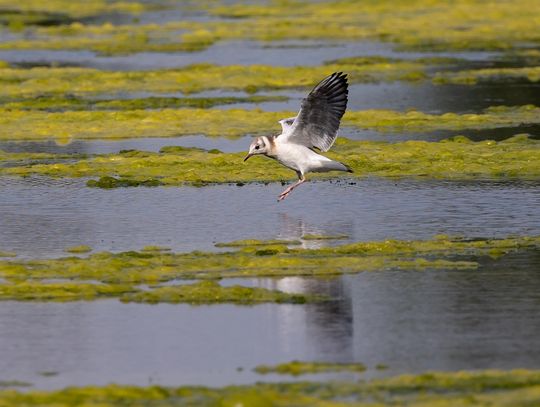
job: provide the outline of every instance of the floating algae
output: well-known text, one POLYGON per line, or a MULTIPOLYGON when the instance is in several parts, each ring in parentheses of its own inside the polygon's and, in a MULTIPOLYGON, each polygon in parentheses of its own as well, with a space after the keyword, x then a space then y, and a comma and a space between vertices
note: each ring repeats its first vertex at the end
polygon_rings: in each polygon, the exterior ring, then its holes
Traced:
POLYGON ((290 294, 275 290, 253 287, 245 287, 237 285, 227 287, 223 287, 213 281, 203 281, 195 284, 174 286, 158 287, 148 290, 125 295, 120 298, 122 302, 157 303, 182 303, 197 304, 230 303, 242 305, 253 305, 259 303, 268 303, 266 302, 301 304, 308 302, 322 301, 326 297, 318 296, 312 296, 301 294, 290 294))
MULTIPOLYGON (((72 160, 65 159, 70 155, 61 155, 56 161, 53 154, 30 154, 31 159, 25 159, 25 153, 0 153, 0 175, 22 176, 39 175, 54 177, 102 177, 97 180, 90 180, 88 186, 111 188, 126 186, 189 185, 201 186, 213 183, 235 183, 285 181, 294 178, 294 173, 271 160, 261 158, 246 165, 243 161, 244 153, 211 152, 199 149, 182 148, 178 149, 165 149, 160 153, 130 150, 116 154, 106 154, 83 158, 75 155, 72 160)), ((355 172, 348 177, 380 176, 385 177, 417 177, 455 180, 478 179, 538 179, 540 175, 540 142, 521 135, 500 142, 490 141, 473 142, 462 136, 439 142, 411 141, 395 143, 338 139, 332 151, 327 154, 331 158, 347 163, 355 172)), ((321 177, 313 174, 312 178, 321 177)))
POLYGON ((349 237, 350 236, 344 235, 327 235, 309 234, 305 234, 302 236, 302 240, 339 240, 348 239, 349 237))
POLYGON ((284 96, 272 96, 254 95, 243 97, 157 97, 140 98, 120 99, 111 100, 109 99, 88 99, 72 96, 61 95, 59 96, 42 96, 23 99, 7 99, 0 101, 0 105, 3 109, 16 110, 40 110, 52 112, 94 110, 106 110, 110 111, 125 110, 160 109, 184 108, 185 107, 202 109, 222 105, 244 103, 259 103, 273 101, 285 101, 289 99, 284 96))
POLYGON ((458 130, 473 129, 478 130, 517 126, 527 124, 540 124, 540 108, 533 105, 524 105, 522 106, 494 106, 484 109, 482 113, 475 114, 471 113, 463 114, 449 113, 439 114, 428 114, 418 111, 412 110, 405 112, 372 109, 363 111, 356 111, 348 112, 344 118, 343 125, 366 129, 373 129, 384 132, 390 131, 425 132, 436 130, 458 130))
POLYGON ((69 247, 65 249, 65 252, 70 253, 75 253, 73 254, 82 253, 88 253, 92 251, 92 249, 90 246, 84 245, 78 245, 80 246, 75 246, 69 247))
POLYGON ((210 64, 198 64, 176 69, 168 69, 149 71, 104 71, 88 68, 76 68, 72 67, 50 68, 37 67, 30 69, 5 68, 0 70, 1 84, 0 97, 20 98, 24 97, 69 95, 78 97, 121 92, 149 92, 160 93, 181 92, 185 94, 217 89, 246 91, 251 94, 259 90, 310 87, 316 84, 331 72, 338 71, 348 72, 351 83, 357 83, 402 80, 411 80, 410 75, 424 71, 427 65, 410 61, 397 61, 390 63, 367 63, 363 65, 353 64, 332 64, 316 66, 302 66, 288 67, 264 65, 234 65, 222 66, 210 64))
POLYGON ((358 373, 366 371, 365 365, 358 363, 338 363, 293 361, 291 362, 285 363, 273 366, 261 365, 254 368, 254 371, 260 374, 267 374, 271 373, 282 374, 286 374, 296 376, 307 374, 327 373, 338 372, 354 372, 358 373))
POLYGON ((171 251, 171 248, 162 246, 150 245, 148 246, 146 246, 141 249, 142 252, 166 252, 171 251))
POLYGON ((483 370, 474 372, 433 372, 416 375, 404 375, 376 380, 348 382, 326 382, 264 383, 216 388, 197 386, 171 387, 153 386, 144 387, 111 385, 99 387, 74 387, 52 391, 23 391, 0 390, 0 402, 4 407, 33 406, 61 406, 84 405, 124 406, 128 405, 167 406, 293 406, 301 407, 324 406, 331 407, 389 405, 412 406, 462 406, 467 405, 506 406, 537 405, 540 401, 540 372, 535 370, 483 370))
MULTIPOLYGON (((197 251, 189 253, 135 251, 116 253, 102 252, 83 257, 76 256, 53 259, 29 260, 0 260, 0 277, 9 282, 30 284, 42 281, 66 280, 85 283, 89 289, 98 290, 100 285, 95 283, 108 284, 125 291, 133 290, 132 286, 140 284, 154 284, 176 280, 258 277, 305 276, 330 276, 368 271, 399 269, 421 270, 428 269, 474 269, 479 266, 474 257, 488 255, 500 256, 520 250, 540 248, 540 237, 521 237, 502 239, 468 241, 439 237, 433 240, 417 241, 403 241, 389 240, 377 242, 360 242, 338 246, 314 249, 289 248, 284 245, 242 247, 237 251, 210 253, 197 251), (269 250, 273 251, 261 256, 260 251, 269 250)), ((17 289, 11 286, 7 291, 17 289)))
POLYGON ((433 81, 436 84, 449 84, 474 85, 478 83, 491 82, 503 83, 508 82, 524 82, 522 81, 536 82, 540 82, 540 65, 533 67, 503 68, 489 68, 481 69, 439 73, 434 76, 433 81))
MULTIPOLYGON (((48 112, 39 110, 13 109, 0 106, 0 140, 92 139, 107 139, 165 137, 200 134, 224 137, 239 137, 248 134, 269 134, 279 132, 278 120, 295 115, 297 112, 269 112, 238 109, 220 110, 187 108, 183 109, 101 111, 86 110, 78 111, 48 112)), ((510 107, 506 106, 493 106, 478 114, 466 114, 446 113, 441 115, 429 114, 417 111, 402 112, 372 109, 363 111, 350 111, 345 114, 342 125, 362 129, 376 130, 383 132, 393 131, 422 132, 442 130, 490 129, 540 123, 540 108, 532 105, 510 107)))
POLYGON ((264 240, 249 239, 245 240, 240 240, 228 242, 216 243, 214 247, 253 247, 262 246, 285 245, 300 245, 302 242, 295 240, 280 240, 282 239, 264 240))
MULTIPOLYGON (((472 0, 463 0, 451 3, 443 1, 419 0, 411 2, 356 2, 335 0, 322 2, 291 1, 275 1, 256 4, 231 4, 223 5, 204 2, 201 11, 208 11, 215 15, 235 18, 228 21, 174 21, 161 24, 130 24, 114 25, 109 23, 94 25, 77 22, 56 27, 18 27, 18 31, 22 31, 20 36, 1 43, 0 47, 6 49, 60 49, 91 50, 104 54, 122 54, 146 51, 172 52, 177 51, 198 51, 220 41, 234 40, 281 41, 290 39, 331 41, 379 40, 396 43, 403 47, 425 50, 506 50, 540 42, 537 32, 539 13, 536 0, 501 1, 490 3, 488 8, 484 2, 472 0)), ((103 8, 126 7, 119 12, 136 12, 143 7, 138 3, 111 3, 93 2, 88 6, 76 9, 78 2, 64 9, 69 15, 103 13, 103 8), (93 4, 96 10, 88 10, 93 4)), ((59 11, 57 4, 49 11, 59 11)))
POLYGON ((22 14, 30 13, 38 13, 68 16, 72 18, 80 18, 115 12, 138 14, 149 7, 143 2, 130 1, 128 2, 115 0, 111 1, 95 0, 86 0, 82 2, 67 0, 49 0, 45 2, 38 0, 26 0, 22 2, 15 2, 8 0, 0 0, 0 9, 22 14))
POLYGON ((147 303, 151 304, 162 303, 185 303, 194 305, 205 304, 231 303, 241 305, 252 305, 269 302, 299 304, 327 300, 321 296, 298 294, 290 294, 275 290, 270 290, 263 288, 238 286, 224 287, 213 281, 203 281, 192 284, 183 284, 178 286, 154 287, 143 290, 127 284, 60 283, 45 283, 37 281, 28 281, 5 284, 0 284, 0 300, 33 301, 52 301, 56 302, 77 301, 86 301, 110 298, 116 298, 123 302, 147 303))

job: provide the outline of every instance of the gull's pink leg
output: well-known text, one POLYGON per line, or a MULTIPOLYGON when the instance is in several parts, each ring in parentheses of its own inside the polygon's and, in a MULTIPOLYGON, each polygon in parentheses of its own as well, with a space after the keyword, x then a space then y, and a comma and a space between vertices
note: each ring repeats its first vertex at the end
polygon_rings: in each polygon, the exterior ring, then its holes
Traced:
POLYGON ((287 197, 292 191, 295 188, 306 181, 305 177, 302 176, 302 178, 294 184, 293 184, 287 188, 280 194, 278 198, 278 202, 281 201, 287 197))

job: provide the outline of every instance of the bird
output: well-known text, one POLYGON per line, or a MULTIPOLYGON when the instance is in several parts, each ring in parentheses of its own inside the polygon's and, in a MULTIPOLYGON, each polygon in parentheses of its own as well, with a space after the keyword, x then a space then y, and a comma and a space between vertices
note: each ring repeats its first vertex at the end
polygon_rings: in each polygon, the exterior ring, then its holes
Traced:
POLYGON ((297 116, 279 120, 282 130, 281 134, 272 136, 260 136, 253 140, 244 162, 254 155, 262 155, 278 161, 286 167, 295 171, 299 180, 285 189, 278 197, 278 202, 283 200, 297 187, 306 181, 305 175, 310 172, 319 172, 338 171, 353 172, 349 166, 343 163, 332 160, 318 153, 315 149, 325 152, 329 150, 336 140, 340 121, 346 110, 348 99, 348 88, 347 75, 342 72, 334 72, 318 83, 302 102, 297 116))

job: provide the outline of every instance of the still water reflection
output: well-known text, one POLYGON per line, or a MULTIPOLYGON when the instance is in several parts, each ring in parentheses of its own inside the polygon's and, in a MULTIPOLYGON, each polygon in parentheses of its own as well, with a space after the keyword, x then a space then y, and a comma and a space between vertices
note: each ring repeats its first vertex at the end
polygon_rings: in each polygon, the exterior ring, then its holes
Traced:
POLYGON ((296 239, 306 233, 325 234, 348 234, 351 240, 408 239, 430 238, 436 234, 444 233, 453 235, 499 237, 515 234, 540 234, 540 195, 538 182, 459 182, 369 179, 326 182, 311 182, 303 185, 282 203, 276 202, 276 197, 283 188, 280 184, 235 186, 224 185, 201 188, 183 188, 169 187, 105 190, 86 188, 82 180, 53 180, 45 178, 14 179, 0 178, 0 250, 10 250, 26 257, 54 257, 62 255, 64 247, 85 244, 99 250, 117 251, 139 249, 149 244, 166 245, 177 251, 210 250, 216 242, 250 238, 266 239, 279 237, 296 239))
MULTIPOLYGON (((0 308, 0 358, 2 365, 0 380, 26 380, 41 388, 56 388, 68 385, 105 384, 109 383, 178 385, 183 384, 222 385, 262 380, 250 370, 260 363, 272 364, 296 359, 365 363, 369 368, 364 377, 439 369, 538 368, 540 361, 537 344, 540 327, 536 322, 540 306, 540 252, 513 254, 498 260, 485 259, 483 266, 477 271, 370 272, 329 280, 291 279, 251 281, 253 285, 274 286, 285 290, 327 293, 338 299, 334 303, 315 305, 262 305, 253 307, 123 304, 111 300, 58 304, 4 302, 0 308), (390 368, 380 372, 373 368, 379 363, 387 364, 390 368), (57 372, 52 376, 44 376, 39 372, 57 372)), ((270 374, 263 380, 284 380, 270 374)))

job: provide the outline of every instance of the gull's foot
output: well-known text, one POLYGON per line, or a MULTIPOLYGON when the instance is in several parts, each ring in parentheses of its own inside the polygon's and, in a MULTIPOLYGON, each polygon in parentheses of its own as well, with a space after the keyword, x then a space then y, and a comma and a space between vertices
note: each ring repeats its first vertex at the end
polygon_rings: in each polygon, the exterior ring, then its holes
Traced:
POLYGON ((285 190, 285 191, 281 193, 278 197, 278 202, 282 201, 283 200, 289 195, 291 191, 289 190, 285 190))

